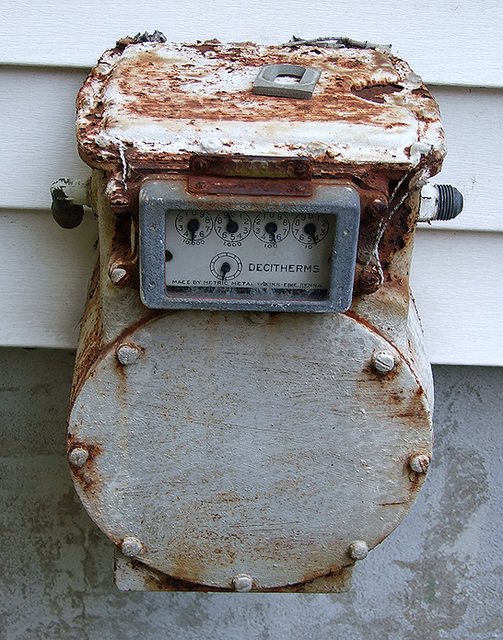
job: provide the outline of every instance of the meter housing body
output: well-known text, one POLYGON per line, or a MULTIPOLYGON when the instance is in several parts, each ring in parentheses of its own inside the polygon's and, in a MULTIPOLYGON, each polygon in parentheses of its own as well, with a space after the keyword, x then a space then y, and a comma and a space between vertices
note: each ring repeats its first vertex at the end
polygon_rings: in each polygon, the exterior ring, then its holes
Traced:
POLYGON ((120 589, 159 590, 326 592, 349 589, 352 566, 396 527, 409 510, 423 482, 431 456, 432 377, 408 280, 421 187, 441 166, 445 150, 438 107, 419 77, 402 61, 381 48, 300 44, 280 47, 210 42, 182 45, 124 39, 102 57, 82 87, 77 102, 77 132, 80 156, 93 168, 90 196, 99 224, 99 258, 90 286, 79 341, 68 428, 68 453, 77 493, 94 521, 117 546, 115 576, 120 589), (295 91, 280 82, 285 68, 299 85, 295 91))

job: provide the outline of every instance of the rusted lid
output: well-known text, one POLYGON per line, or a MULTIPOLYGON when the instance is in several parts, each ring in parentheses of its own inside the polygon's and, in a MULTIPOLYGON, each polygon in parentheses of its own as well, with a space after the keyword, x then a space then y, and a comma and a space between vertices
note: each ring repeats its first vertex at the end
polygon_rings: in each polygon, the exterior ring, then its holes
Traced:
POLYGON ((222 44, 212 41, 204 44, 182 44, 146 43, 123 45, 105 52, 83 86, 78 97, 77 125, 79 150, 86 162, 93 166, 124 168, 126 161, 179 161, 193 153, 234 154, 273 156, 311 156, 313 160, 342 164, 388 164, 408 167, 418 165, 422 158, 436 170, 445 152, 443 135, 437 103, 405 62, 382 50, 352 48, 326 49, 315 47, 261 46, 253 44, 222 44), (321 75, 310 100, 252 94, 253 83, 261 68, 269 64, 299 65, 320 70, 321 75))

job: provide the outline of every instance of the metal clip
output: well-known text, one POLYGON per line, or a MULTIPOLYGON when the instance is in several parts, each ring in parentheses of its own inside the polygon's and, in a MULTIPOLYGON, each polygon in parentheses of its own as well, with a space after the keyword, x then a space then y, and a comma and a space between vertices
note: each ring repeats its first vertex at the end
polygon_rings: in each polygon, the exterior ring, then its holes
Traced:
POLYGON ((282 64, 273 64, 262 67, 253 84, 252 94, 281 97, 307 99, 311 99, 314 90, 321 75, 321 71, 317 69, 298 65, 282 64), (299 78, 294 83, 278 82, 277 79, 282 77, 299 78))

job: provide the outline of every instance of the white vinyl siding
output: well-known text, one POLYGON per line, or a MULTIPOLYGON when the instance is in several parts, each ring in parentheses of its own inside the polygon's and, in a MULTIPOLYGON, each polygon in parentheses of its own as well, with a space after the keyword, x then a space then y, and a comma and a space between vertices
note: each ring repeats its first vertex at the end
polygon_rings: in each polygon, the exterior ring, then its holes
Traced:
POLYGON ((65 3, 61 0, 8 2, 4 3, 0 28, 0 132, 1 157, 0 226, 2 273, 0 280, 0 345, 75 347, 87 283, 92 268, 97 231, 92 214, 88 211, 83 226, 67 232, 56 226, 50 215, 49 184, 59 177, 86 178, 91 171, 77 156, 74 127, 75 97, 92 63, 120 37, 158 28, 172 41, 192 41, 215 37, 225 41, 285 42, 294 34, 305 37, 344 35, 359 40, 393 44, 393 51, 405 59, 426 80, 440 105, 449 149, 442 173, 434 181, 456 185, 465 196, 465 210, 455 221, 419 226, 411 278, 422 319, 432 363, 503 365, 503 296, 499 284, 502 280, 503 216, 500 211, 503 194, 500 172, 503 142, 503 33, 499 2, 397 1, 315 0, 308 4, 299 0, 280 0, 276 3, 254 0, 194 0, 189 4, 180 0, 114 3, 109 0, 65 3))

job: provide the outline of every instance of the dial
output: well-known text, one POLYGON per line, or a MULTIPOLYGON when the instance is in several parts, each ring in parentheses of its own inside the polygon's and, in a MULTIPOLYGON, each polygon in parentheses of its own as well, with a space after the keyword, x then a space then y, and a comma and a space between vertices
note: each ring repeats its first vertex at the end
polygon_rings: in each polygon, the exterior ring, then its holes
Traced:
POLYGON ((175 228, 179 235, 191 244, 195 244, 199 243, 207 237, 211 232, 213 227, 212 218, 209 213, 201 211, 184 211, 175 218, 175 228))
POLYGON ((269 212, 265 212, 256 216, 253 222, 253 231, 256 237, 267 245, 275 246, 287 237, 290 229, 290 224, 287 216, 281 213, 269 212))
POLYGON ((329 228, 329 224, 326 216, 321 214, 304 213, 297 215, 292 224, 292 232, 295 238, 302 243, 308 245, 316 245, 324 239, 328 232, 329 228))
POLYGON ((223 284, 229 280, 235 279, 242 271, 242 262, 235 254, 227 252, 221 252, 212 258, 209 266, 212 274, 223 284))
POLYGON ((229 211, 219 213, 215 219, 214 226, 216 234, 226 243, 231 243, 240 242, 249 235, 252 226, 250 218, 246 213, 240 212, 229 211))

